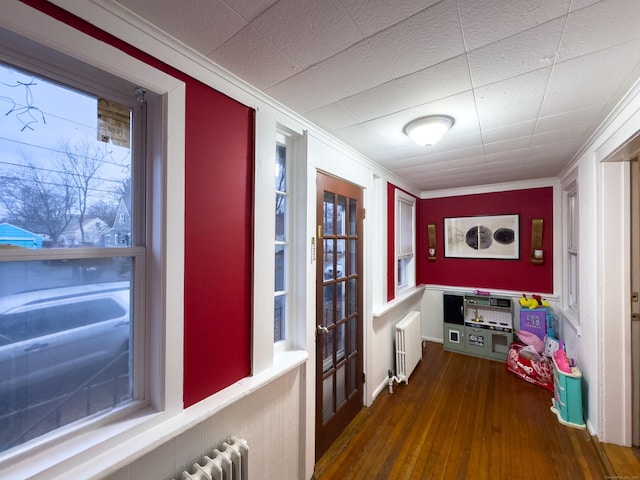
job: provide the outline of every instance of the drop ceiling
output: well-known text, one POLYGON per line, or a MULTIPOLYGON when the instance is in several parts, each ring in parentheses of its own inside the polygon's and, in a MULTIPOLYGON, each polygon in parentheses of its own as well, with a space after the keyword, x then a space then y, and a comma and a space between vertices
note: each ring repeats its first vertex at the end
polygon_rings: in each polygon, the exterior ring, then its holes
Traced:
POLYGON ((349 145, 421 191, 553 177, 559 175, 640 75, 640 0, 182 0, 110 0, 153 25, 176 39, 249 83, 349 145), (402 133, 405 123, 430 113, 454 116, 455 124, 440 143, 428 148, 418 146, 402 133))

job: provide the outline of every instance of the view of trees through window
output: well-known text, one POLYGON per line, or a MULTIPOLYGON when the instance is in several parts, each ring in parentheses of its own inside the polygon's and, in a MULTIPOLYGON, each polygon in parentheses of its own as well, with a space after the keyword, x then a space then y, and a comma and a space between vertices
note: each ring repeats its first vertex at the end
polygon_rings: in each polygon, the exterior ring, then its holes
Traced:
MULTIPOLYGON (((110 109, 100 113, 98 99, 0 65, 0 110, 3 114, 0 138, 0 177, 3 187, 0 191, 0 222, 24 229, 42 239, 42 247, 111 246, 128 241, 128 233, 121 225, 114 225, 119 209, 130 208, 131 160, 128 131, 124 142, 113 140, 98 129, 100 116, 106 119, 104 131, 129 130, 130 118, 125 118, 126 123, 108 116, 110 109)), ((0 244, 6 243, 0 232, 0 244)))
POLYGON ((133 359, 134 313, 134 277, 144 251, 141 241, 135 238, 135 231, 144 231, 132 211, 132 204, 144 194, 134 188, 132 144, 135 137, 132 108, 109 99, 85 93, 0 63, 0 453, 71 423, 108 412, 134 400, 133 359))

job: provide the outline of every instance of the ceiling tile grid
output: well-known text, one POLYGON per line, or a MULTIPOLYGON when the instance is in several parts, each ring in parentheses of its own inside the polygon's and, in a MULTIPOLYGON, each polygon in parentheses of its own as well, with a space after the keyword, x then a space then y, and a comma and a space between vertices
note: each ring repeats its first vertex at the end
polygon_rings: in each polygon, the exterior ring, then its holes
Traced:
POLYGON ((251 84, 421 190, 450 188, 502 181, 516 181, 559 174, 640 75, 640 0, 393 0, 181 0, 116 0, 131 12, 251 84), (403 132, 404 125, 415 118, 432 114, 452 115, 457 121, 441 142, 429 148, 416 146, 403 132))

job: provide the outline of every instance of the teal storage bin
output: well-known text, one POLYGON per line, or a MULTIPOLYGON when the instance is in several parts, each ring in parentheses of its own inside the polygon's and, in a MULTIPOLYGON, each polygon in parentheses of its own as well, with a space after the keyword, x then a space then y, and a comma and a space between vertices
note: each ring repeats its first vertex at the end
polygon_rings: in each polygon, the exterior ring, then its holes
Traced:
POLYGON ((554 397, 552 401, 551 411, 556 414, 560 423, 576 428, 584 429, 586 426, 583 420, 582 399, 582 389, 581 385, 582 375, 577 367, 571 367, 571 373, 567 373, 559 370, 555 359, 553 359, 554 371, 554 397))

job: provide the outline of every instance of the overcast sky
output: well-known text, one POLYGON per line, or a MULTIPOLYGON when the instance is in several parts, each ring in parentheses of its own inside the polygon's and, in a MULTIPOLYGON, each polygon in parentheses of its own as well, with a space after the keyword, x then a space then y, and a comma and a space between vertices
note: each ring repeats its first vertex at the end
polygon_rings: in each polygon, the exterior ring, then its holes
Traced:
MULTIPOLYGON (((12 164, 23 164, 25 155, 44 168, 51 168, 52 164, 51 160, 63 141, 72 144, 84 141, 88 141, 109 153, 105 158, 106 164, 100 174, 103 178, 115 180, 115 182, 106 182, 107 188, 117 189, 120 182, 128 176, 128 171, 117 164, 130 163, 129 149, 97 141, 97 98, 18 71, 0 64, 0 189, 3 176, 13 168, 12 164)), ((0 217, 4 214, 0 204, 0 217)))

